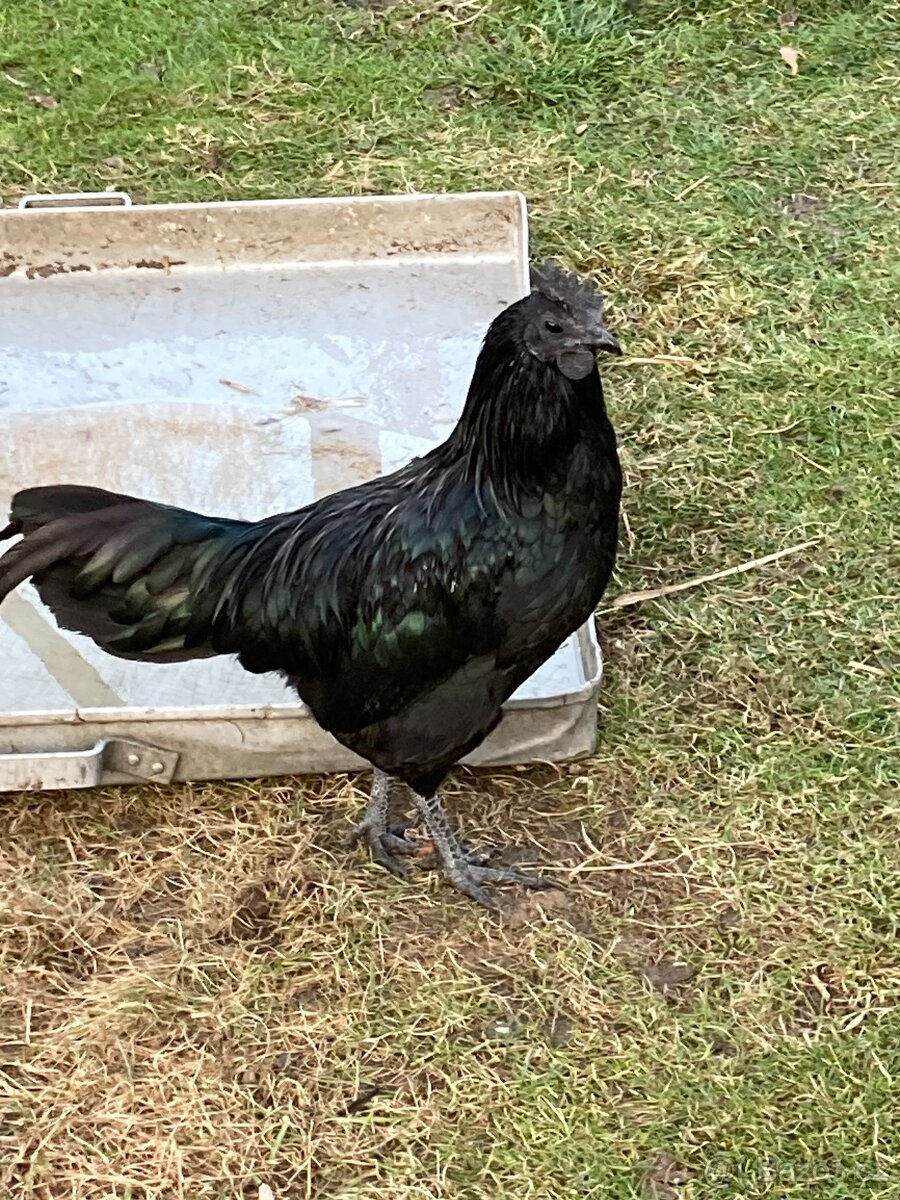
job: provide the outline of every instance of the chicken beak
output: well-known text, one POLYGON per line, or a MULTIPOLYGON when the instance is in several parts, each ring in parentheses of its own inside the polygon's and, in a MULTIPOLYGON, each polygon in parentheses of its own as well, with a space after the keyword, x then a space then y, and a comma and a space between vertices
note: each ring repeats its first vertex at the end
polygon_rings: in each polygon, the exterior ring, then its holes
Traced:
POLYGON ((610 331, 604 328, 594 343, 594 351, 612 354, 618 356, 622 356, 622 350, 620 344, 610 331))

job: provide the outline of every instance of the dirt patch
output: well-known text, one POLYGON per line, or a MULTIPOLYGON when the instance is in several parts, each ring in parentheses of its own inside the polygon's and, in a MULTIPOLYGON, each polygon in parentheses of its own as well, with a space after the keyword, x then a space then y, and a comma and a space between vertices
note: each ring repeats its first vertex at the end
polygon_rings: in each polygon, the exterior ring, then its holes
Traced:
POLYGON ((549 1045, 553 1047, 562 1047, 570 1044, 576 1029, 576 1020, 563 1014, 557 1014, 544 1027, 544 1034, 549 1045))
POLYGON ((668 1150, 660 1150, 655 1153, 640 1173, 639 1182, 643 1194, 651 1200, 678 1200, 681 1194, 679 1189, 693 1178, 694 1172, 668 1150))
POLYGON ((817 1027, 825 1018, 845 1018, 853 1012, 856 1006, 840 969, 826 963, 822 963, 809 970, 797 983, 797 999, 794 1006, 794 1023, 797 1030, 808 1031, 817 1027))
POLYGON ((809 221, 821 216, 828 208, 828 202, 810 193, 798 192, 785 197, 778 201, 778 208, 786 215, 798 221, 809 221))
POLYGON ((567 920, 582 932, 587 930, 583 917, 584 901, 576 892, 562 889, 529 892, 519 890, 509 893, 509 898, 503 905, 502 920, 507 927, 513 928, 531 925, 535 922, 549 918, 567 920))
POLYGON ((274 945, 278 939, 278 901, 272 894, 271 885, 257 883, 249 886, 236 898, 237 902, 235 909, 226 926, 227 936, 233 940, 274 945))
POLYGON ((466 100, 462 89, 456 85, 447 85, 442 87, 426 89, 423 94, 424 99, 436 107, 439 111, 448 112, 464 107, 466 100))
POLYGON ((134 267, 138 269, 148 269, 168 271, 171 267, 181 265, 186 265, 186 260, 172 260, 167 257, 163 260, 157 260, 143 259, 135 261, 134 267))
POLYGON ((27 278, 30 280, 37 278, 45 279, 57 274, 66 273, 69 269, 64 263, 48 263, 37 266, 28 267, 25 273, 27 278))
POLYGON ((640 969, 640 976, 656 991, 665 997, 669 997, 677 994, 680 988, 694 978, 696 972, 695 968, 686 962, 674 960, 663 960, 656 963, 646 965, 640 969))

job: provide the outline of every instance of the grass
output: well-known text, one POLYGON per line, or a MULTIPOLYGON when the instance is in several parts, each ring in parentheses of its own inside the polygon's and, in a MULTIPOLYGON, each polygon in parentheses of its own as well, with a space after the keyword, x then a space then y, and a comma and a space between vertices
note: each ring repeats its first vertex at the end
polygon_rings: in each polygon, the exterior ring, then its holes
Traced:
POLYGON ((897 164, 900 7, 894 2, 762 3, 415 0, 384 9, 330 2, 11 0, 0 11, 0 195, 121 186, 146 201, 516 187, 528 194, 535 252, 553 252, 602 278, 630 357, 606 371, 629 479, 619 589, 670 583, 810 539, 814 547, 760 571, 600 618, 607 662, 597 754, 568 768, 458 775, 449 792, 468 829, 533 845, 560 864, 565 893, 514 899, 500 927, 425 875, 405 887, 338 846, 366 780, 337 779, 5 798, 0 841, 0 1181, 20 1200, 222 1200, 273 1193, 277 1200, 456 1197, 842 1200, 893 1196, 900 1158, 894 1094, 900 1074, 897 673, 900 659, 896 390, 900 369, 897 164), (794 76, 778 53, 787 44, 802 54, 794 76))

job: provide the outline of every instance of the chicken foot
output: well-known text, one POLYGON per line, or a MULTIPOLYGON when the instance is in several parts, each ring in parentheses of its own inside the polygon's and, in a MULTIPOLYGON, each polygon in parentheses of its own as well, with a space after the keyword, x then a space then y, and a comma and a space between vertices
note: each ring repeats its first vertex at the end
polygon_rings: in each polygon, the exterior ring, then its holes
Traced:
POLYGON ((481 883, 513 883, 530 889, 543 889, 560 886, 554 881, 506 868, 488 866, 486 851, 468 851, 454 834, 439 796, 424 797, 414 793, 407 785, 375 768, 369 800, 362 819, 349 835, 348 843, 352 845, 364 840, 368 846, 373 860, 399 878, 407 879, 410 872, 399 856, 421 856, 429 843, 406 838, 406 832, 424 822, 435 857, 445 877, 456 889, 488 909, 498 911, 498 906, 481 883), (390 818, 391 800, 395 792, 400 790, 413 801, 420 819, 391 823, 390 818))
POLYGON ((413 799, 431 838, 444 876, 455 888, 476 902, 494 912, 499 911, 499 907, 491 896, 480 884, 487 883, 514 883, 530 889, 545 889, 559 886, 555 881, 509 869, 485 865, 483 855, 469 853, 462 847, 450 826, 447 816, 437 795, 426 798, 413 793, 413 799))
POLYGON ((363 839, 368 846, 373 860, 399 878, 408 879, 409 871, 397 856, 418 854, 421 849, 421 845, 404 837, 407 830, 417 825, 417 821, 390 823, 390 805, 394 788, 401 788, 410 791, 400 782, 375 767, 369 799, 362 819, 351 832, 347 843, 352 846, 363 839))

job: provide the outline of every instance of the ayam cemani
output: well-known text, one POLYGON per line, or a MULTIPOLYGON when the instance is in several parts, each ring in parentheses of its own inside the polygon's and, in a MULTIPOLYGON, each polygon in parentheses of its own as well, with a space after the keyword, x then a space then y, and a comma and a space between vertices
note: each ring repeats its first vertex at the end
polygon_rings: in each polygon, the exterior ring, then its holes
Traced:
POLYGON ((0 559, 0 600, 29 577, 61 627, 87 636, 110 655, 161 664, 214 655, 234 655, 252 673, 277 672, 288 680, 325 730, 375 766, 370 801, 351 839, 365 839, 375 860, 398 875, 407 874, 401 858, 421 845, 405 835, 411 826, 391 824, 389 808, 398 790, 406 788, 447 879, 470 898, 495 908, 485 884, 508 882, 543 888, 545 879, 491 864, 465 851, 451 829, 437 792, 450 769, 497 727, 505 700, 592 614, 607 584, 615 560, 622 479, 613 427, 607 415, 596 356, 598 352, 622 353, 604 320, 603 300, 592 284, 550 262, 532 272, 532 291, 493 319, 480 350, 461 417, 445 443, 401 469, 293 511, 254 522, 212 517, 88 486, 31 487, 16 494, 3 538, 24 535, 0 559))

